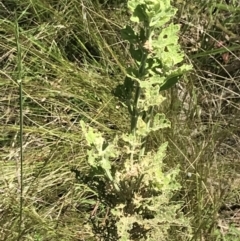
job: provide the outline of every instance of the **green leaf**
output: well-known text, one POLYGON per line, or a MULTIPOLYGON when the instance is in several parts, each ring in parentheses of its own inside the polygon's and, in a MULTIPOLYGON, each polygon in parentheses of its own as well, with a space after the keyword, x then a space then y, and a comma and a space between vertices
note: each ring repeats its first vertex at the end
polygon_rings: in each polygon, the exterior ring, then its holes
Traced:
POLYGON ((96 168, 97 166, 98 168, 98 164, 95 157, 94 152, 93 150, 87 150, 88 162, 89 165, 96 168))
POLYGON ((177 34, 179 30, 179 25, 170 24, 170 25, 162 30, 157 39, 152 41, 152 46, 154 50, 156 53, 156 57, 157 57, 162 61, 163 65, 169 68, 173 67, 174 66, 182 61, 184 56, 182 50, 181 52, 180 47, 178 43, 178 38, 177 34))
POLYGON ((183 75, 183 74, 192 69, 192 66, 191 65, 183 64, 183 65, 178 68, 178 69, 174 71, 170 74, 167 77, 163 84, 161 85, 160 90, 161 91, 166 90, 170 88, 178 82, 183 75))
POLYGON ((129 26, 126 26, 125 28, 121 30, 121 36, 124 40, 128 40, 131 43, 137 43, 138 41, 138 37, 135 33, 133 29, 129 26))
POLYGON ((112 180, 113 179, 110 173, 111 167, 110 161, 107 159, 103 157, 101 161, 99 163, 100 165, 107 174, 107 175, 112 182, 112 180))
MULTIPOLYGON (((137 22, 148 22, 148 16, 146 12, 146 5, 142 4, 143 5, 137 5, 134 10, 133 13, 132 17, 131 18, 130 17, 131 21, 139 23, 137 22)), ((130 2, 132 2, 131 0, 130 2)))
POLYGON ((166 90, 170 88, 178 82, 182 75, 178 75, 176 76, 175 76, 167 78, 167 80, 165 81, 163 85, 161 85, 160 90, 161 91, 166 90))
POLYGON ((130 47, 129 51, 130 51, 131 56, 135 61, 140 62, 142 58, 142 54, 143 56, 142 50, 138 49, 134 49, 134 47, 131 43, 130 47))
POLYGON ((153 127, 151 129, 154 131, 161 129, 169 128, 171 127, 171 123, 166 117, 164 114, 157 113, 154 117, 153 123, 154 121, 153 127))
POLYGON ((85 122, 81 120, 80 123, 80 124, 82 128, 83 134, 84 134, 88 144, 90 146, 95 143, 96 135, 97 134, 93 132, 95 131, 90 127, 87 128, 85 122))

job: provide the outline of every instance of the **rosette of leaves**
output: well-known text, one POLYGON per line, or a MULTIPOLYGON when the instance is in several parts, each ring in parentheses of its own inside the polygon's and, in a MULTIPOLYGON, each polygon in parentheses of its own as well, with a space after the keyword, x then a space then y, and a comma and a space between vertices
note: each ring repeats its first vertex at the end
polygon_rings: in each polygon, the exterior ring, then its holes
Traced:
POLYGON ((170 122, 166 119, 164 114, 157 113, 154 109, 162 103, 165 99, 160 92, 173 86, 191 66, 181 63, 185 57, 178 43, 178 36, 179 26, 170 22, 177 10, 171 6, 170 0, 128 0, 128 6, 132 14, 131 19, 133 24, 122 29, 122 36, 129 44, 131 56, 135 60, 135 64, 127 70, 127 74, 124 84, 124 89, 126 93, 125 103, 131 116, 130 131, 115 137, 112 142, 107 142, 99 131, 87 126, 81 122, 83 132, 90 148, 88 152, 88 161, 92 168, 101 172, 107 186, 115 197, 115 201, 112 205, 111 213, 115 220, 117 228, 117 235, 116 240, 124 241, 135 240, 166 240, 167 232, 172 225, 186 225, 186 219, 176 218, 180 206, 171 202, 173 195, 180 187, 176 179, 179 169, 176 167, 166 173, 163 170, 163 161, 168 143, 161 144, 157 151, 146 151, 145 146, 147 137, 151 132, 170 127, 170 122), (118 168, 113 164, 116 159, 120 160, 118 168))

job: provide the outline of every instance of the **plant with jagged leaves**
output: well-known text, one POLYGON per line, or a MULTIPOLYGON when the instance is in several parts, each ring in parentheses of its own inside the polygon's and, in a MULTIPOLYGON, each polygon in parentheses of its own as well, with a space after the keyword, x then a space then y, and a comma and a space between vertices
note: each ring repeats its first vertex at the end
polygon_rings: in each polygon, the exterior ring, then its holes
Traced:
POLYGON ((166 119, 164 114, 157 113, 156 108, 166 99, 159 93, 173 86, 191 66, 184 64, 180 64, 183 60, 184 56, 178 43, 178 36, 179 26, 170 22, 177 10, 172 7, 169 0, 128 0, 128 6, 132 14, 131 20, 134 24, 125 27, 121 32, 124 40, 128 41, 130 53, 136 64, 127 69, 127 75, 121 90, 125 97, 121 99, 127 107, 131 118, 130 132, 115 137, 113 141, 106 141, 101 133, 81 121, 83 132, 90 147, 87 154, 89 164, 104 181, 106 188, 105 192, 115 197, 112 203, 111 215, 115 218, 117 229, 117 239, 122 241, 133 240, 164 240, 171 225, 183 225, 185 221, 181 217, 176 218, 180 205, 171 203, 172 195, 181 187, 175 179, 179 169, 176 167, 167 173, 163 171, 163 161, 168 143, 161 144, 157 151, 146 149, 146 140, 150 133, 161 129, 170 127, 170 122, 166 119))

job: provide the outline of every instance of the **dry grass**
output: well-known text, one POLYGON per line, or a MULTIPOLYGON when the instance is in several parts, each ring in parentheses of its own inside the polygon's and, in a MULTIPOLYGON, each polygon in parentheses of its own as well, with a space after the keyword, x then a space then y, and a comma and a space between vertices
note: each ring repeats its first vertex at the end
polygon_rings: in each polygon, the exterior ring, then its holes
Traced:
MULTIPOLYGON (((124 111, 116 111, 117 103, 111 93, 112 89, 121 75, 121 64, 114 61, 114 53, 106 39, 114 40, 112 36, 102 35, 101 24, 108 24, 111 28, 111 18, 107 19, 101 11, 97 12, 91 4, 84 7, 88 18, 86 27, 82 14, 81 8, 76 8, 76 4, 72 1, 66 3, 46 3, 42 1, 24 3, 18 6, 18 16, 22 15, 19 20, 22 55, 24 131, 23 141, 24 161, 23 165, 24 207, 21 240, 90 240, 93 235, 90 224, 86 223, 96 202, 97 194, 85 184, 77 181, 72 169, 79 169, 83 174, 88 167, 85 161, 86 149, 83 144, 79 122, 82 118, 110 136, 115 132, 124 129, 124 111), (98 49, 102 56, 94 56, 92 44, 105 49, 98 49), (116 81, 108 77, 112 73, 112 69, 116 69, 116 81), (91 42, 88 50, 85 46, 86 42, 91 42)), ((7 10, 1 16, 1 68, 0 77, 1 125, 0 129, 1 133, 0 145, 1 167, 0 191, 1 195, 0 210, 1 228, 0 232, 1 240, 17 240, 18 236, 20 175, 19 170, 20 166, 19 119, 19 89, 16 80, 16 73, 17 53, 15 40, 14 7, 15 1, 4 6, 7 10)))

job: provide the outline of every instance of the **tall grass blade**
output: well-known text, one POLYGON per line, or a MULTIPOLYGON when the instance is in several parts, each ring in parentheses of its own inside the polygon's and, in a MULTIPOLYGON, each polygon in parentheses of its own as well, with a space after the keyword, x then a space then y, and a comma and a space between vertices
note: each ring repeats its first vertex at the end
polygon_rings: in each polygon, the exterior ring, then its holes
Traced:
POLYGON ((18 174, 19 186, 20 192, 19 221, 19 231, 18 240, 20 240, 22 228, 23 212, 22 213, 23 207, 23 102, 22 81, 22 58, 21 60, 22 52, 21 54, 20 36, 18 22, 17 14, 15 11, 15 35, 17 54, 17 71, 16 80, 18 84, 19 88, 19 107, 20 111, 19 118, 19 129, 20 127, 19 134, 20 155, 20 163, 18 163, 17 162, 18 168, 19 171, 19 164, 20 164, 20 171, 18 174))

